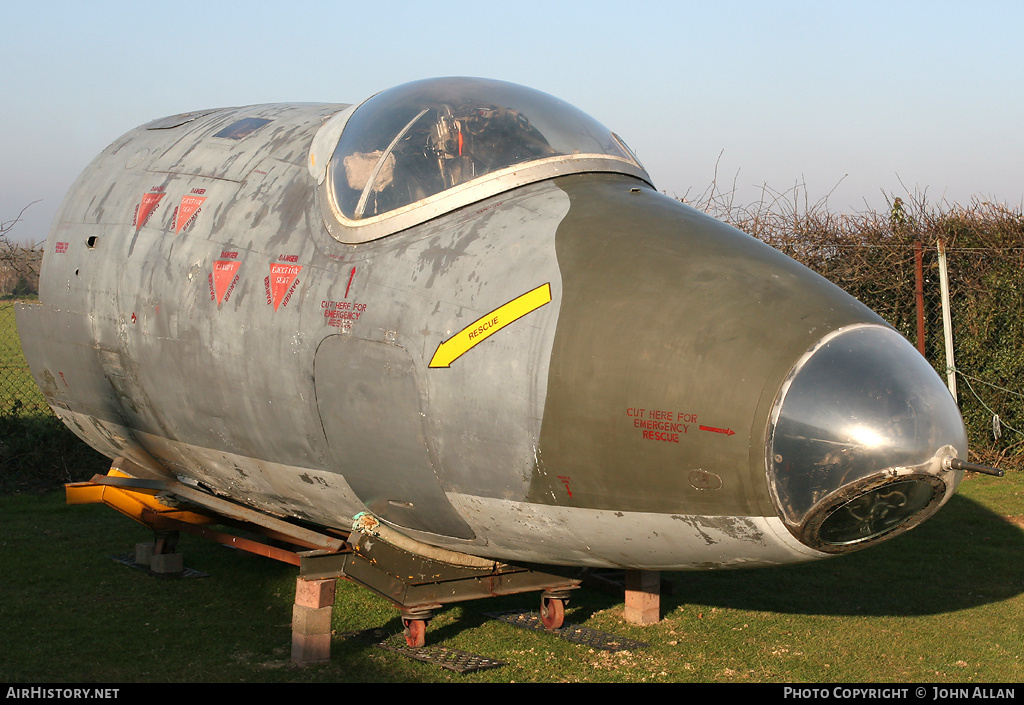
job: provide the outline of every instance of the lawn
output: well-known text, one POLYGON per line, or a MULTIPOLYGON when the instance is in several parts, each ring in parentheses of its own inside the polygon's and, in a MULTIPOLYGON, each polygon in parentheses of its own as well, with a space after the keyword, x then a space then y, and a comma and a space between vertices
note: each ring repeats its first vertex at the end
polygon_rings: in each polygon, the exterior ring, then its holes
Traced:
POLYGON ((646 627, 631 626, 622 620, 622 596, 586 586, 571 602, 566 621, 649 643, 647 648, 609 653, 489 619, 487 612, 518 608, 536 609, 536 595, 491 599, 441 609, 427 631, 428 645, 441 645, 505 661, 501 668, 462 675, 414 661, 346 634, 380 627, 401 643, 399 615, 390 604, 352 583, 340 582, 333 616, 332 663, 300 669, 290 663, 290 619, 297 569, 187 536, 181 539, 186 566, 207 576, 172 580, 155 578, 113 560, 152 536, 145 529, 104 506, 65 506, 61 492, 25 493, 0 497, 0 548, 5 576, 0 585, 0 621, 10 638, 0 641, 0 682, 555 682, 862 683, 873 682, 1016 683, 1024 680, 1021 652, 1024 617, 1024 533, 1021 528, 1024 475, 1012 473, 1005 478, 972 477, 939 515, 910 533, 866 551, 817 563, 773 569, 668 574, 673 593, 662 595, 662 622, 646 627))

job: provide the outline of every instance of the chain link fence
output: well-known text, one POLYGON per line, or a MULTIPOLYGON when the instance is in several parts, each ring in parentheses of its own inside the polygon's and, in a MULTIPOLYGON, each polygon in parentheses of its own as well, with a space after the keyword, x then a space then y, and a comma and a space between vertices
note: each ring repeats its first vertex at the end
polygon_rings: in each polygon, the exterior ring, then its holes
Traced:
POLYGON ((15 302, 19 300, 31 300, 37 298, 39 266, 42 258, 42 252, 39 248, 18 246, 0 238, 0 418, 25 414, 49 413, 49 408, 34 381, 22 352, 15 321, 15 302))
POLYGON ((0 417, 42 413, 49 413, 49 408, 32 377, 22 352, 16 328, 14 306, 13 301, 0 301, 0 417))
POLYGON ((23 354, 16 326, 15 305, 17 301, 31 301, 37 298, 38 276, 42 250, 12 245, 2 238, 2 226, 7 224, 0 224, 0 495, 16 494, 25 492, 40 493, 60 488, 64 483, 88 480, 93 474, 105 472, 110 462, 81 441, 53 414, 34 381, 23 354))

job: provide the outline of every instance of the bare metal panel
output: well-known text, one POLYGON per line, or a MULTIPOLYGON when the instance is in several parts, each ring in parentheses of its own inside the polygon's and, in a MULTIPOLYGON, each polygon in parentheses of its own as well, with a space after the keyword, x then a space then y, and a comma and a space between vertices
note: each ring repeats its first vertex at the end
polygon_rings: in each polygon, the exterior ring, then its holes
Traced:
POLYGON ((332 468, 342 474, 367 508, 376 515, 394 524, 427 532, 473 539, 472 531, 453 509, 435 475, 436 455, 428 441, 421 386, 413 359, 400 346, 339 335, 325 338, 318 347, 314 363, 317 404, 332 458, 332 468))

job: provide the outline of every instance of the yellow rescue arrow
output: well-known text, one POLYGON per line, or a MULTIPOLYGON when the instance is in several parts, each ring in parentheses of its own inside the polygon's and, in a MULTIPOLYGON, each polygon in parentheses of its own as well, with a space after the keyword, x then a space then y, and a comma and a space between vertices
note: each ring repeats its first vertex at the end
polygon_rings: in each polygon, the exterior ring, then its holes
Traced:
POLYGON ((550 284, 545 283, 490 312, 439 345, 429 364, 429 368, 448 368, 452 362, 472 348, 503 328, 551 301, 550 284))

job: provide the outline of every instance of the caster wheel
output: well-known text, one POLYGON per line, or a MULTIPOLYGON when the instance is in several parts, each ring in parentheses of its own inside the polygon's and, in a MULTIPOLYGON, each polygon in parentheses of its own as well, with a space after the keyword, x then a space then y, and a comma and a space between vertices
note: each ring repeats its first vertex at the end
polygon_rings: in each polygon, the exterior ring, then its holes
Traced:
POLYGON ((425 637, 426 621, 419 619, 403 619, 404 629, 404 635, 408 646, 414 648, 419 648, 425 646, 425 637))
POLYGON ((549 630, 554 630, 558 629, 563 625, 565 612, 565 601, 557 598, 548 598, 546 597, 541 599, 541 621, 545 628, 549 630))

